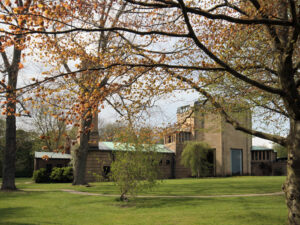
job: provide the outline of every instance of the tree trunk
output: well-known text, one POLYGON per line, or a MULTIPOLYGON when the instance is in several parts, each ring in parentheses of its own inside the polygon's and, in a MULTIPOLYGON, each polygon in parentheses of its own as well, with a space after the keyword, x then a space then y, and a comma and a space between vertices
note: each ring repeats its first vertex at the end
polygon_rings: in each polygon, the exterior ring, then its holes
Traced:
POLYGON ((120 201, 126 201, 127 203, 128 199, 126 195, 127 191, 126 191, 122 193, 120 197, 120 201))
MULTIPOLYGON (((6 117, 6 140, 4 153, 3 162, 3 170, 2 175, 3 173, 3 179, 2 183, 1 190, 16 190, 15 181, 15 168, 16 148, 16 119, 14 115, 11 115, 6 117)), ((14 103, 12 107, 15 109, 16 107, 14 103)))
POLYGON ((288 138, 288 153, 287 172, 287 176, 285 184, 283 186, 283 190, 285 193, 288 210, 288 219, 290 225, 300 225, 300 121, 296 121, 291 119, 290 126, 290 134, 288 138))
MULTIPOLYGON (((16 111, 16 95, 15 91, 17 84, 18 66, 12 66, 12 69, 8 73, 8 85, 7 94, 7 98, 6 96, 7 101, 6 126, 6 139, 4 152, 3 159, 3 169, 2 173, 3 175, 3 179, 2 183, 1 190, 16 190, 15 181, 15 170, 16 148, 16 119, 15 115, 16 111)), ((15 60, 20 60, 19 56, 20 52, 18 50, 15 57, 15 60)))
POLYGON ((91 121, 92 121, 91 117, 86 118, 82 119, 82 128, 80 136, 80 143, 79 148, 75 150, 74 159, 74 176, 73 185, 86 185, 87 183, 85 179, 86 169, 86 164, 89 146, 90 133, 91 121))

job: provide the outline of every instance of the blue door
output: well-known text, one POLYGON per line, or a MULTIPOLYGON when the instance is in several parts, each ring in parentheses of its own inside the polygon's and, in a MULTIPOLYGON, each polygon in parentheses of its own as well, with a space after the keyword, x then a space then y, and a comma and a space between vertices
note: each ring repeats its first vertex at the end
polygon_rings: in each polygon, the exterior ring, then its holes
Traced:
POLYGON ((242 150, 238 149, 231 149, 231 163, 232 175, 242 175, 242 150))

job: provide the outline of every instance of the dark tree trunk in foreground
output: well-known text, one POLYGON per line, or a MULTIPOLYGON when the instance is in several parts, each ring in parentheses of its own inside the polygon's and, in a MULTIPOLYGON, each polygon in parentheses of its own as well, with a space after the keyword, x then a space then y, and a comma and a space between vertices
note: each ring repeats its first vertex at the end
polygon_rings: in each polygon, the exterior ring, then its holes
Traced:
POLYGON ((2 183, 1 190, 16 190, 15 181, 15 169, 16 147, 16 119, 15 115, 16 111, 16 95, 15 91, 17 84, 17 80, 19 69, 19 65, 21 57, 21 51, 15 48, 14 51, 13 60, 11 65, 9 65, 8 60, 5 53, 2 53, 2 56, 5 62, 5 66, 7 70, 8 74, 7 100, 6 127, 6 139, 4 152, 3 159, 3 169, 2 173, 3 179, 2 183))
POLYGON ((288 155, 287 172, 287 176, 285 184, 283 185, 283 189, 285 193, 288 210, 288 214, 289 224, 300 225, 300 121, 291 121, 290 125, 291 127, 290 134, 288 138, 288 155))
MULTIPOLYGON (((3 179, 2 183, 1 190, 16 190, 15 181, 15 168, 16 148, 16 119, 14 115, 10 115, 12 116, 7 116, 6 121, 6 141, 3 160, 3 170, 2 175, 3 173, 3 179)), ((15 108, 15 103, 14 106, 11 106, 15 108)))
POLYGON ((85 178, 86 168, 86 164, 89 146, 90 132, 90 128, 92 120, 92 119, 93 118, 89 117, 87 119, 83 119, 81 126, 82 128, 80 135, 80 143, 79 148, 75 150, 74 159, 74 176, 73 185, 86 185, 87 183, 85 178))

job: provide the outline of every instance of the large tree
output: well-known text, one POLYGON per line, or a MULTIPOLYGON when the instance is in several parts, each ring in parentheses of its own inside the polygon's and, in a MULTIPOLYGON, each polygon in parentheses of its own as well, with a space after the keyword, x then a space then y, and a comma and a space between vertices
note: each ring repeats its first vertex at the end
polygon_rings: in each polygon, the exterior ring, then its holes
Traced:
MULTIPOLYGON (((211 102, 214 107, 222 114, 227 122, 233 125, 236 129, 258 137, 265 138, 288 148, 288 173, 284 188, 289 214, 289 224, 300 224, 300 100, 299 49, 300 13, 299 1, 291 0, 262 1, 258 0, 238 1, 219 0, 215 1, 153 0, 124 0, 117 3, 127 2, 133 16, 117 24, 98 25, 86 22, 86 26, 78 26, 65 20, 60 20, 63 27, 59 34, 74 32, 114 32, 123 31, 118 35, 130 44, 134 60, 124 62, 117 60, 109 65, 94 66, 95 70, 119 65, 133 67, 157 68, 157 72, 170 78, 171 84, 178 80, 178 85, 184 84, 198 92, 211 102), (238 101, 240 107, 255 109, 260 112, 265 111, 264 115, 272 115, 267 119, 276 118, 274 123, 280 126, 280 119, 285 117, 289 124, 287 136, 271 133, 246 127, 236 119, 230 116, 231 107, 238 101), (140 35, 140 38, 132 39, 130 34, 140 35)), ((34 29, 35 30, 25 30, 23 34, 38 33, 52 33, 47 31, 34 29)), ((70 7, 75 6, 70 1, 63 1, 70 7)), ((77 10, 82 5, 82 1, 77 1, 77 10)), ((267 120, 262 116, 261 123, 267 120)), ((91 3, 91 7, 97 7, 91 3)))
MULTIPOLYGON (((286 181, 283 187, 289 212, 288 216, 290 224, 300 224, 300 109, 300 72, 299 50, 300 14, 299 1, 288 0, 264 1, 251 0, 247 1, 220 1, 200 3, 193 1, 131 1, 133 5, 140 6, 152 12, 155 7, 156 17, 165 13, 165 16, 149 29, 143 27, 143 32, 159 36, 180 38, 174 46, 172 57, 165 60, 165 65, 153 64, 166 68, 172 76, 188 84, 195 90, 207 98, 224 117, 226 121, 230 123, 237 129, 252 135, 270 140, 287 147, 288 151, 288 172, 286 181), (241 106, 271 113, 279 122, 278 127, 282 126, 280 118, 285 117, 289 121, 288 136, 282 136, 246 127, 230 115, 230 103, 237 103, 241 106), (167 23, 178 19, 173 27, 167 23), (176 59, 177 70, 171 69, 176 59), (203 73, 210 70, 215 73, 203 73), (179 54, 175 50, 182 50, 179 54)), ((265 118, 261 117, 260 123, 263 123, 265 118)))
MULTIPOLYGON (((248 1, 205 1, 201 3, 194 1, 139 1, 127 0, 134 6, 139 7, 147 16, 142 24, 127 28, 127 32, 151 36, 154 43, 152 48, 143 48, 143 55, 145 62, 135 66, 157 67, 159 72, 166 72, 172 77, 188 85, 209 100, 216 109, 221 112, 226 121, 231 124, 237 129, 252 135, 273 141, 288 148, 288 172, 286 181, 283 187, 289 211, 289 224, 300 224, 300 115, 299 34, 300 28, 299 13, 299 2, 291 0, 263 1, 252 0, 248 1), (271 115, 276 118, 279 128, 281 119, 285 117, 289 122, 288 135, 284 136, 250 128, 245 126, 236 119, 230 116, 232 110, 237 110, 236 103, 238 107, 266 111, 265 115, 271 115), (156 41, 161 42, 169 39, 170 43, 163 51, 156 41)), ((266 118, 270 120, 273 117, 261 117, 261 124, 266 118)), ((108 29, 121 29, 117 27, 108 29)), ((131 42, 134 49, 135 44, 131 42)))
MULTIPOLYGON (((160 92, 154 85, 146 80, 144 75, 151 72, 151 68, 133 68, 122 67, 117 69, 114 67, 110 68, 112 63, 131 62, 134 60, 131 53, 131 47, 127 40, 121 37, 124 32, 112 32, 88 33, 79 31, 68 34, 61 35, 61 30, 66 29, 64 24, 59 30, 58 27, 62 25, 60 16, 54 20, 53 17, 45 29, 44 36, 41 36, 41 40, 36 42, 35 47, 41 49, 41 57, 46 53, 49 59, 48 62, 56 69, 43 73, 48 76, 56 78, 55 85, 46 85, 36 91, 36 95, 42 97, 41 101, 54 106, 59 105, 65 109, 65 113, 58 115, 53 115, 65 121, 68 124, 72 123, 77 126, 80 126, 80 131, 78 135, 79 145, 75 152, 74 169, 74 185, 86 184, 85 177, 85 169, 88 150, 91 146, 97 146, 97 143, 91 143, 91 141, 98 142, 100 138, 94 136, 94 131, 92 120, 98 117, 98 112, 104 107, 105 103, 113 107, 122 115, 122 111, 131 111, 132 114, 142 110, 150 103, 154 94, 160 92), (41 44, 47 40, 47 45, 41 44), (58 92, 63 92, 63 94, 55 94, 58 92)), ((97 26, 117 26, 123 24, 124 18, 128 18, 132 9, 126 9, 127 3, 115 4, 115 0, 112 0, 103 5, 100 1, 94 1, 95 4, 91 7, 90 2, 81 2, 80 8, 71 2, 66 6, 70 10, 62 10, 58 7, 64 18, 79 26, 86 27, 88 23, 97 26)), ((41 4, 40 9, 46 11, 54 10, 49 5, 41 4)))
POLYGON ((25 1, 19 0, 14 2, 6 1, 5 2, 1 1, 0 6, 0 18, 2 26, 2 30, 10 31, 13 35, 1 35, 0 43, 1 59, 2 57, 1 67, 2 79, 0 83, 0 90, 2 94, 5 93, 5 101, 1 102, 2 108, 3 109, 2 114, 6 116, 5 148, 3 154, 3 173, 2 171, 3 178, 1 190, 16 190, 15 181, 15 174, 16 142, 16 116, 20 115, 17 111, 17 103, 20 102, 19 98, 21 94, 17 94, 17 83, 20 69, 23 69, 22 60, 22 51, 25 47, 26 39, 26 35, 20 33, 19 31, 25 27, 27 27, 26 20, 22 18, 22 16, 17 14, 27 13, 31 4, 30 0, 25 1))

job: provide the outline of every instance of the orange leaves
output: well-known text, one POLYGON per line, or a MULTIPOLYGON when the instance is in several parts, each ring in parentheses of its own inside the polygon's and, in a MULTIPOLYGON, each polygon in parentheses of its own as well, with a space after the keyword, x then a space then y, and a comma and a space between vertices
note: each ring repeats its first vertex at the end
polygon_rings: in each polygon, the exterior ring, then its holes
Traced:
POLYGON ((29 101, 33 100, 32 99, 32 97, 28 97, 23 99, 24 102, 29 101))
POLYGON ((23 69, 24 67, 24 66, 20 61, 18 64, 19 69, 23 69))
POLYGON ((1 14, 0 17, 0 19, 6 21, 7 18, 6 15, 1 14))
POLYGON ((4 4, 7 6, 11 6, 11 0, 5 0, 4 4))
POLYGON ((46 138, 46 136, 45 135, 41 135, 39 138, 43 140, 47 139, 46 138))
MULTIPOLYGON (((45 155, 43 155, 42 158, 43 160, 48 161, 49 160, 49 156, 45 155)), ((42 146, 45 147, 47 146, 42 146)), ((44 149, 43 148, 43 150, 44 150, 44 149)))
POLYGON ((89 103, 84 103, 84 108, 88 109, 87 108, 89 107, 89 103))

